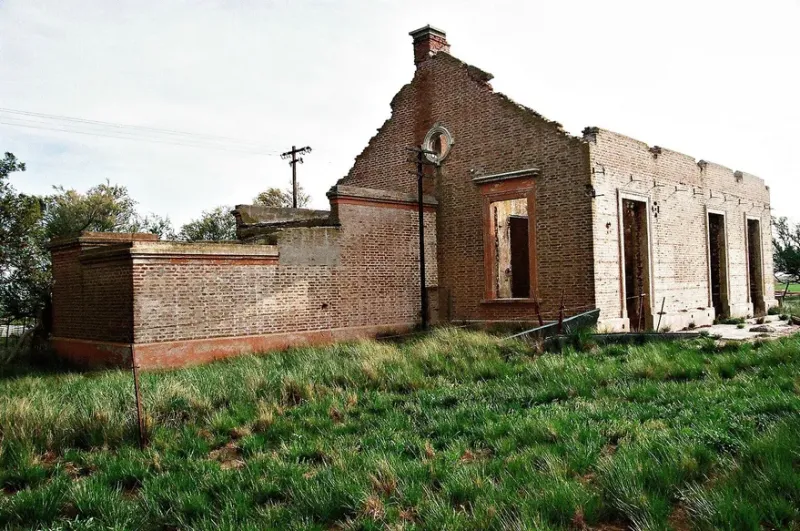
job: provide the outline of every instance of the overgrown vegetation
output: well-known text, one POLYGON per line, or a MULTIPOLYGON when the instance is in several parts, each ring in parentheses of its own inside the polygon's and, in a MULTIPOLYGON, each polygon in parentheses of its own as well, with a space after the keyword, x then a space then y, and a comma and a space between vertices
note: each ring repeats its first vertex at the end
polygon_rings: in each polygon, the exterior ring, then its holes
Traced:
POLYGON ((773 256, 775 271, 782 273, 785 277, 784 296, 791 291, 792 282, 796 287, 800 281, 800 224, 792 225, 786 217, 778 217, 773 219, 773 247, 774 251, 773 256))
MULTIPOLYGON (((75 237, 83 231, 106 232, 147 232, 157 234, 161 239, 190 241, 205 240, 236 240, 235 220, 229 207, 219 207, 203 212, 200 217, 187 223, 176 232, 169 218, 152 214, 142 215, 126 187, 105 182, 81 192, 55 185, 52 194, 40 196, 19 193, 9 181, 12 174, 26 171, 26 165, 9 152, 0 159, 0 324, 23 318, 34 319, 46 325, 52 279, 48 243, 52 238, 75 237)), ((254 200, 263 202, 278 197, 291 205, 291 194, 276 188, 269 188, 254 200)), ((299 188, 301 204, 307 204, 310 197, 299 188)), ((38 326, 36 337, 47 337, 47 331, 38 326)))
POLYGON ((741 317, 725 317, 723 318, 717 318, 715 322, 716 324, 735 325, 745 325, 745 318, 741 317))
POLYGON ((366 342, 240 358, 203 367, 142 375, 151 444, 144 452, 137 449, 131 375, 124 370, 90 374, 29 372, 23 367, 6 370, 0 388, 0 527, 243 529, 344 527, 370 529, 386 527, 575 529, 589 527, 654 529, 679 528, 731 529, 796 528, 800 521, 800 336, 769 343, 718 345, 713 339, 599 348, 577 335, 574 343, 589 349, 582 354, 569 347, 559 354, 535 354, 527 345, 478 333, 446 329, 404 344, 366 342))

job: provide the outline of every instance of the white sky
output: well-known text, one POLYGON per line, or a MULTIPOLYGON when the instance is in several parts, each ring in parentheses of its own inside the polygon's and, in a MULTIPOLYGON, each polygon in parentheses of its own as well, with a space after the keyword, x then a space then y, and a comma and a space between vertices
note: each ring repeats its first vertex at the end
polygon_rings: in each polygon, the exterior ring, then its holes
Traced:
MULTIPOLYGON (((317 208, 328 208, 324 192, 346 173, 353 160, 389 114, 389 100, 413 74, 412 44, 407 32, 429 23, 446 31, 455 56, 494 74, 495 89, 563 124, 574 135, 591 124, 763 177, 771 187, 774 213, 800 218, 800 36, 800 0, 682 0, 656 3, 630 0, 541 1, 217 0, 0 0, 0 107, 230 137, 258 143, 280 153, 294 144, 314 147, 298 174, 317 208)), ((29 168, 11 181, 21 192, 47 193, 56 183, 82 191, 106 179, 127 186, 142 211, 168 215, 177 227, 215 205, 246 203, 267 186, 286 186, 291 168, 277 156, 251 155, 20 128, 0 124, 0 151, 13 151, 29 168)))

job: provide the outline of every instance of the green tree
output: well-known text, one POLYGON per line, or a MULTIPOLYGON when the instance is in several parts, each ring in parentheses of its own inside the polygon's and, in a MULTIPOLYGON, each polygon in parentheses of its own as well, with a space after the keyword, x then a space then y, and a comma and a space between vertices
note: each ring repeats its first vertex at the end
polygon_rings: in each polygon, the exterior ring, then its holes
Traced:
POLYGON ((146 232, 156 234, 163 239, 175 239, 176 235, 169 218, 151 214, 143 216, 136 212, 136 201, 130 196, 126 186, 112 185, 108 181, 90 189, 84 194, 71 189, 67 190, 62 187, 54 187, 57 193, 45 198, 45 212, 44 217, 45 231, 47 238, 72 237, 80 235, 82 231, 103 232, 146 232))
POLYGON ((792 226, 786 217, 780 217, 773 220, 773 227, 774 235, 773 239, 774 249, 774 262, 775 270, 786 275, 787 279, 786 287, 784 293, 785 296, 791 282, 800 282, 800 223, 792 226))
MULTIPOLYGON (((284 190, 275 187, 271 187, 257 195, 254 199, 254 204, 270 207, 285 208, 291 208, 293 204, 292 197, 292 190, 291 185, 284 190)), ((302 186, 298 182, 297 189, 297 202, 298 208, 306 207, 310 202, 310 195, 305 192, 302 186)))
POLYGON ((25 171, 25 164, 17 160, 13 154, 7 153, 0 161, 0 315, 5 318, 33 317, 42 306, 42 300, 49 291, 49 263, 44 243, 45 237, 42 227, 43 202, 38 197, 17 193, 8 180, 11 173, 25 171))
POLYGON ((182 240, 187 241, 215 241, 236 240, 236 224, 234 216, 231 213, 232 207, 221 206, 209 211, 204 211, 199 219, 193 220, 183 226, 178 237, 182 240))
POLYGON ((126 188, 106 182, 90 189, 84 194, 71 189, 67 190, 60 186, 54 187, 56 193, 45 198, 46 205, 44 219, 47 238, 66 237, 76 237, 84 231, 101 232, 126 232, 136 221, 135 201, 130 197, 126 188))
POLYGON ((128 227, 130 232, 134 232, 149 233, 158 235, 161 240, 176 240, 177 237, 171 221, 168 217, 164 217, 151 213, 144 216, 135 215, 134 219, 128 227))
POLYGON ((48 305, 51 283, 50 253, 47 244, 53 238, 78 236, 84 231, 109 232, 152 232, 165 239, 175 239, 175 232, 169 219, 152 214, 142 217, 136 211, 136 203, 130 196, 126 188, 106 182, 90 189, 85 193, 54 186, 55 193, 43 198, 17 193, 7 180, 12 172, 25 170, 25 165, 8 152, 0 162, 0 280, 0 316, 7 318, 34 317, 48 305))

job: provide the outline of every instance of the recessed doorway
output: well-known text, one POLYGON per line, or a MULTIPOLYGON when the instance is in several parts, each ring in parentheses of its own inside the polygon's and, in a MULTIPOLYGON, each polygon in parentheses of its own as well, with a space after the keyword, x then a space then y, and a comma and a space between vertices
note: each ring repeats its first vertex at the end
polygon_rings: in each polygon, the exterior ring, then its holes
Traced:
POLYGON ((747 229, 749 288, 750 300, 753 305, 754 316, 763 316, 766 312, 763 289, 764 287, 763 274, 763 267, 760 224, 759 220, 753 219, 747 219, 746 223, 747 229))
POLYGON ((725 218, 723 214, 708 212, 708 235, 711 301, 715 311, 715 315, 719 317, 726 317, 729 311, 728 290, 727 243, 725 225, 725 218))
POLYGON ((622 220, 624 251, 625 305, 631 331, 643 331, 652 325, 649 309, 650 275, 649 252, 649 241, 647 221, 647 202, 630 199, 622 199, 622 220))

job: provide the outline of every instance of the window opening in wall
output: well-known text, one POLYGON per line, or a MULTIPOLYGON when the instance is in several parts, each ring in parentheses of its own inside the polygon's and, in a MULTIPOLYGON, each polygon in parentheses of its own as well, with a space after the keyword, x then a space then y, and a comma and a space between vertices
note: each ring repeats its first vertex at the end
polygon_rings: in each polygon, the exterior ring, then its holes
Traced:
POLYGON ((646 202, 627 199, 623 199, 622 206, 624 245, 625 282, 626 306, 631 330, 638 331, 645 330, 649 325, 647 308, 649 304, 648 294, 650 290, 647 218, 646 202))
POLYGON ((747 226, 748 258, 749 285, 750 299, 753 304, 754 316, 764 315, 766 311, 764 302, 763 289, 763 278, 760 225, 759 220, 747 219, 747 226))
POLYGON ((495 260, 494 283, 494 291, 497 298, 530 298, 529 222, 526 198, 515 199, 491 202, 490 207, 490 213, 493 223, 493 235, 495 260))
POLYGON ((425 155, 428 160, 438 165, 447 157, 454 143, 453 136, 447 128, 440 124, 435 124, 427 133, 423 141, 422 147, 427 151, 433 152, 425 155))
POLYGON ((717 316, 727 316, 728 302, 728 282, 726 236, 725 231, 725 216, 721 214, 708 213, 709 239, 709 256, 711 291, 712 304, 717 316))

